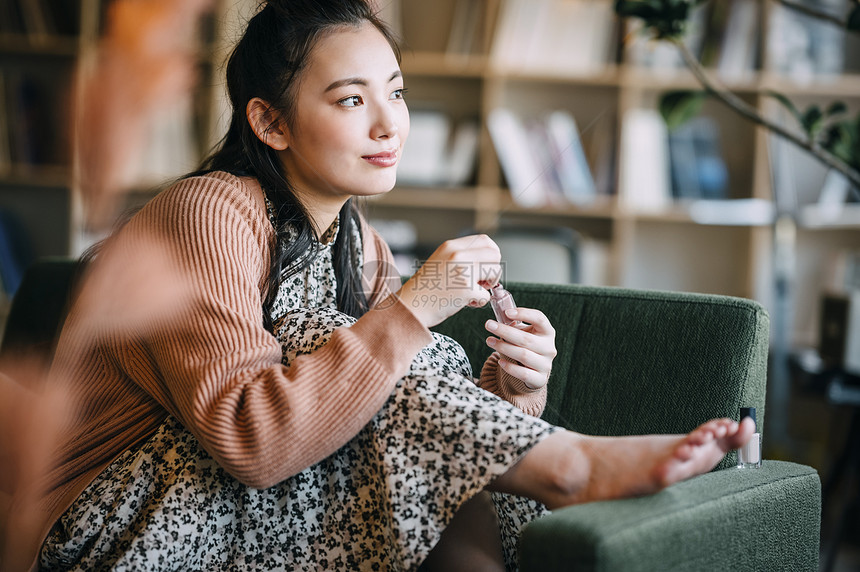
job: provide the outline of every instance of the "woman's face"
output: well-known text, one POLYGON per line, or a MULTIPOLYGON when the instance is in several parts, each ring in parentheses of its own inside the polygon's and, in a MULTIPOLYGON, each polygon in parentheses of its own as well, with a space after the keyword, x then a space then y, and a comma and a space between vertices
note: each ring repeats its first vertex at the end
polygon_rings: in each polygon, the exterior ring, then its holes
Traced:
POLYGON ((330 33, 321 39, 311 53, 308 67, 302 72, 296 96, 294 120, 288 131, 288 147, 280 153, 290 180, 298 195, 309 208, 341 205, 349 196, 370 196, 388 192, 395 185, 396 169, 409 129, 409 115, 403 96, 403 80, 397 60, 387 40, 371 23, 365 23, 359 27, 344 27, 330 33))

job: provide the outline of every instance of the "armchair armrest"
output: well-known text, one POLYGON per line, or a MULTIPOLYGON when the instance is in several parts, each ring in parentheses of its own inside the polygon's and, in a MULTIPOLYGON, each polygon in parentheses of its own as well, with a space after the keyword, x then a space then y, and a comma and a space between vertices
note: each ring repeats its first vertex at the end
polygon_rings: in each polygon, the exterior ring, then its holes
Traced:
POLYGON ((740 470, 731 468, 713 472, 679 483, 659 493, 639 498, 589 503, 560 509, 531 523, 525 528, 520 543, 520 569, 524 571, 579 570, 589 571, 718 570, 817 570, 821 505, 820 480, 815 469, 794 463, 766 460, 761 469, 740 470))

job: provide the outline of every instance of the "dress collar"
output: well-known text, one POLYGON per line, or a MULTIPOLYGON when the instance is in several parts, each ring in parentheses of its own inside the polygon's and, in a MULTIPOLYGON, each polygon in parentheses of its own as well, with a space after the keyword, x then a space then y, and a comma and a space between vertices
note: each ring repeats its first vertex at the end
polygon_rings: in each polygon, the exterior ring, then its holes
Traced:
MULTIPOLYGON (((334 220, 317 242, 322 247, 329 247, 334 244, 338 236, 339 228, 340 214, 338 213, 334 220)), ((270 222, 277 231, 277 227, 275 224, 274 208, 268 197, 264 195, 266 207, 270 222)), ((288 225, 287 239, 293 240, 297 235, 297 229, 292 225, 288 225)))

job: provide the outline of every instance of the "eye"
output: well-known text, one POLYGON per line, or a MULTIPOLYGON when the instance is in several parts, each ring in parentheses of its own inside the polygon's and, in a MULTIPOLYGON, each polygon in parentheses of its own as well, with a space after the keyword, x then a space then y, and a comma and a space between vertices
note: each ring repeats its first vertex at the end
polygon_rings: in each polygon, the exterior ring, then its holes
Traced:
POLYGON ((395 100, 403 100, 407 91, 407 88, 401 88, 396 90, 391 94, 390 99, 395 100))
POLYGON ((356 95, 354 96, 350 96, 340 100, 337 103, 342 106, 347 107, 356 107, 362 104, 362 100, 361 96, 356 95))

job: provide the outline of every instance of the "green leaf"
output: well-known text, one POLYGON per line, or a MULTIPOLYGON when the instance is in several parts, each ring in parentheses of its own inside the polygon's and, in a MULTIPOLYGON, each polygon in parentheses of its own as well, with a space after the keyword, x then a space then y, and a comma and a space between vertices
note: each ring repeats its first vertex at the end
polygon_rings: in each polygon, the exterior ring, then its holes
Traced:
POLYGON ((764 93, 776 99, 785 107, 786 107, 799 123, 803 124, 803 117, 801 113, 791 100, 784 95, 780 93, 770 90, 768 90, 764 93))
POLYGON ((821 142, 822 147, 848 166, 855 170, 860 171, 860 114, 853 120, 849 119, 832 125, 827 128, 821 142))
POLYGON ((831 103, 826 112, 826 116, 829 117, 839 114, 844 113, 848 111, 847 105, 844 102, 838 101, 831 103))
POLYGON ((814 139, 817 133, 820 129, 823 123, 824 115, 821 110, 817 105, 811 105, 803 114, 801 121, 802 125, 811 139, 814 139))
POLYGON ((692 6, 699 4, 702 0, 616 0, 615 9, 617 14, 622 17, 632 17, 641 19, 646 29, 657 39, 673 40, 682 38, 686 29, 688 17, 692 6))
POLYGON ((632 0, 617 0, 615 8, 617 14, 622 17, 633 17, 645 19, 654 17, 657 12, 652 6, 645 2, 632 0))
POLYGON ((707 96, 707 93, 703 91, 696 91, 680 90, 664 93, 660 99, 659 108, 661 114, 669 129, 673 130, 698 114, 701 110, 704 100, 707 96))

